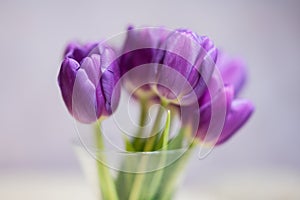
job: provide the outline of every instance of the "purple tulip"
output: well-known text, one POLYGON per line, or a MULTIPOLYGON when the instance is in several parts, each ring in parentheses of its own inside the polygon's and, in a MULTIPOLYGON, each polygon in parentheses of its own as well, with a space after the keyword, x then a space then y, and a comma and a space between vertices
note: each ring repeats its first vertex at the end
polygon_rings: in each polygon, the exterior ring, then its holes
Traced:
MULTIPOLYGON (((235 93, 241 90, 245 82, 246 76, 246 72, 244 63, 238 60, 231 59, 222 54, 222 55, 217 62, 220 73, 222 78, 225 85, 222 89, 215 93, 210 94, 210 93, 207 89, 199 102, 200 108, 200 118, 198 130, 197 135, 202 141, 207 137, 214 138, 209 135, 214 133, 208 131, 209 126, 212 126, 212 131, 214 127, 221 125, 216 123, 224 122, 222 120, 218 121, 214 121, 215 124, 212 124, 212 105, 216 107, 216 111, 221 110, 221 106, 225 106, 226 112, 224 124, 220 134, 217 141, 216 140, 216 145, 222 144, 226 141, 245 124, 250 117, 254 110, 254 105, 250 101, 243 99, 235 99, 236 94, 235 93), (226 99, 222 101, 222 97, 226 99)), ((216 113, 215 117, 220 117, 223 113, 216 113)), ((215 79, 210 80, 210 84, 214 84, 215 79)))
POLYGON ((146 79, 150 83, 145 85, 141 88, 145 91, 155 92, 159 96, 177 104, 190 101, 192 95, 197 96, 196 100, 201 96, 204 91, 206 83, 209 80, 214 67, 217 56, 217 50, 210 39, 205 36, 199 36, 191 31, 182 29, 172 31, 162 28, 154 28, 132 29, 130 28, 124 45, 121 63, 121 68, 122 76, 131 70, 140 67, 141 70, 137 70, 127 82, 134 82, 133 85, 138 85, 138 83, 144 83, 146 79))
POLYGON ((123 46, 121 64, 122 64, 121 69, 122 74, 124 74, 133 68, 144 64, 148 64, 154 62, 158 50, 157 49, 159 45, 168 35, 171 32, 163 27, 159 28, 139 28, 135 29, 133 26, 129 26, 127 30, 127 36, 123 46))
POLYGON ((206 36, 200 36, 190 30, 182 29, 177 29, 168 36, 161 44, 158 48, 166 50, 157 57, 158 62, 162 64, 158 68, 158 82, 162 82, 169 86, 173 86, 172 89, 176 95, 170 92, 170 88, 162 87, 157 87, 160 94, 168 99, 174 99, 181 95, 182 99, 181 104, 185 102, 190 102, 193 94, 197 97, 197 99, 201 97, 206 87, 206 83, 210 80, 211 75, 214 69, 217 58, 217 50, 212 41, 206 36), (167 68, 165 66, 171 68, 174 72, 167 68))
POLYGON ((70 113, 79 121, 85 123, 92 123, 102 116, 106 116, 112 113, 111 105, 112 101, 118 99, 119 95, 117 91, 113 99, 113 92, 120 76, 118 65, 114 62, 115 54, 111 48, 103 44, 94 44, 80 45, 76 43, 71 43, 67 48, 64 60, 62 63, 58 77, 58 81, 61 91, 63 99, 70 113))
POLYGON ((121 73, 125 80, 125 87, 130 91, 135 91, 133 94, 135 97, 157 99, 157 95, 152 90, 149 83, 155 81, 156 73, 156 67, 155 58, 159 51, 158 47, 161 42, 166 38, 170 31, 164 28, 138 28, 136 29, 130 26, 127 31, 127 36, 124 43, 122 50, 122 54, 120 58, 120 65, 121 73))

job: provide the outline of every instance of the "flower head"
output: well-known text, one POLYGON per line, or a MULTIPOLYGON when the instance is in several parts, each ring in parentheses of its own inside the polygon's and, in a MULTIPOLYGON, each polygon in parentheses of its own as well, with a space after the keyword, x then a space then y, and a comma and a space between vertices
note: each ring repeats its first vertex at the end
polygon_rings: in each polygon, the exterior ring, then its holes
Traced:
POLYGON ((211 40, 206 36, 200 36, 190 30, 184 29, 177 29, 169 34, 169 36, 160 44, 159 48, 165 50, 155 57, 161 65, 158 66, 158 72, 157 76, 159 81, 172 87, 169 88, 158 86, 158 93, 168 99, 179 101, 178 104, 189 104, 193 102, 191 100, 193 95, 196 96, 196 100, 201 97, 206 87, 206 83, 210 80, 211 75, 214 69, 217 56, 217 49, 211 40), (170 92, 170 88, 174 91, 175 95, 170 92), (170 74, 170 69, 173 71, 170 74))
POLYGON ((152 28, 134 29, 130 28, 127 34, 127 38, 124 45, 121 63, 121 71, 123 75, 134 69, 136 72, 128 81, 137 87, 139 87, 138 83, 143 83, 148 80, 148 84, 143 85, 142 89, 152 94, 155 93, 155 97, 163 98, 175 104, 179 104, 190 100, 192 95, 196 95, 196 100, 201 96, 204 91, 206 83, 209 80, 214 67, 217 56, 217 50, 210 39, 205 36, 199 36, 195 33, 189 30, 183 29, 179 29, 172 31, 162 28, 152 28), (139 67, 141 70, 135 70, 139 67))
MULTIPOLYGON (((72 43, 67 47, 58 77, 58 81, 61 91, 63 99, 70 113, 79 121, 85 123, 92 123, 102 116, 110 115, 112 112, 111 105, 113 96, 112 96, 117 82, 120 76, 118 65, 114 62, 115 54, 113 50, 108 46, 102 43, 98 44, 94 43, 93 44, 81 45, 76 43, 72 43)), ((115 97, 118 98, 118 90, 115 97)))
MULTIPOLYGON (((209 132, 209 126, 211 126, 213 131, 215 126, 219 126, 223 122, 222 120, 218 121, 219 120, 213 121, 212 118, 212 106, 216 106, 216 111, 222 110, 221 106, 225 107, 225 119, 220 135, 218 135, 218 139, 216 142, 217 145, 221 144, 226 141, 245 124, 250 117, 254 110, 254 106, 251 101, 237 98, 237 94, 242 88, 245 82, 246 76, 246 71, 244 63, 238 59, 234 59, 230 58, 222 53, 217 62, 219 71, 225 86, 214 92, 207 90, 199 101, 200 109, 200 117, 199 126, 197 131, 197 135, 201 140, 205 140, 206 137, 210 137, 215 133, 209 132)), ((223 113, 216 112, 214 117, 220 117, 223 113)), ((215 79, 210 80, 210 84, 214 85, 216 81, 215 79)))
POLYGON ((150 82, 153 83, 155 82, 156 72, 156 66, 155 59, 160 50, 158 48, 159 44, 166 38, 170 31, 162 27, 158 28, 153 28, 149 27, 143 28, 134 28, 133 26, 129 26, 127 31, 127 35, 124 43, 122 49, 122 54, 120 58, 120 67, 121 73, 125 80, 125 87, 130 91, 134 91, 133 95, 138 98, 142 98, 149 97, 147 98, 157 99, 157 96, 151 88, 150 82))

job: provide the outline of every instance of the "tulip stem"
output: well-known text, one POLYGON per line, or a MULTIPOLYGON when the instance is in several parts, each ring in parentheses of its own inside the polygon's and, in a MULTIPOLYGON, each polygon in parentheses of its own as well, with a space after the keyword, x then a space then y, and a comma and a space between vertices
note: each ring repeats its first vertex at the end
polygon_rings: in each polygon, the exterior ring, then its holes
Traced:
POLYGON ((139 126, 140 124, 140 129, 138 134, 136 135, 139 137, 143 136, 142 135, 142 129, 146 122, 147 117, 148 105, 147 100, 145 99, 141 99, 141 111, 140 122, 139 126))
POLYGON ((147 118, 148 106, 148 102, 146 98, 141 98, 140 103, 140 111, 141 109, 140 117, 139 128, 137 133, 132 143, 136 151, 140 151, 144 148, 141 146, 143 141, 141 137, 143 136, 143 131, 147 118))
POLYGON ((167 107, 168 103, 167 101, 163 100, 161 100, 161 105, 157 114, 156 119, 153 126, 150 137, 149 138, 146 142, 144 149, 145 153, 147 151, 152 151, 153 149, 154 144, 156 140, 156 136, 159 136, 158 131, 160 130, 158 130, 161 123, 161 119, 165 109, 167 107))
MULTIPOLYGON (((167 155, 166 152, 163 152, 158 163, 158 169, 156 173, 154 173, 153 177, 150 183, 149 191, 150 199, 153 199, 160 185, 164 171, 164 168, 162 168, 165 164, 167 155)), ((163 138, 162 151, 164 151, 168 149, 168 144, 170 132, 170 128, 171 118, 170 110, 168 110, 166 123, 165 128, 163 132, 161 137, 163 138)))
POLYGON ((96 156, 97 156, 97 165, 99 176, 99 182, 101 190, 101 194, 104 200, 105 199, 114 200, 118 200, 117 191, 115 186, 114 181, 109 170, 108 166, 105 165, 105 161, 106 159, 105 155, 100 152, 103 151, 105 146, 104 145, 103 135, 101 129, 101 120, 98 121, 100 122, 95 124, 95 129, 96 145, 98 150, 100 150, 96 156))
MULTIPOLYGON (((156 120, 153 127, 150 138, 147 140, 144 148, 144 152, 152 150, 155 143, 156 137, 154 136, 159 136, 159 134, 156 134, 158 127, 159 126, 164 109, 167 105, 167 101, 162 101, 161 106, 157 114, 156 120)), ((137 175, 134 180, 131 193, 130 192, 129 200, 139 200, 140 198, 142 188, 144 179, 145 179, 145 175, 143 174, 137 174, 137 175)), ((171 116, 170 111, 168 111, 167 116, 167 118, 164 130, 162 137, 164 137, 163 141, 163 145, 165 149, 166 148, 168 140, 170 127, 170 120, 171 116)), ((147 167, 147 163, 148 161, 147 157, 142 157, 141 163, 140 164, 139 169, 143 171, 147 167)))

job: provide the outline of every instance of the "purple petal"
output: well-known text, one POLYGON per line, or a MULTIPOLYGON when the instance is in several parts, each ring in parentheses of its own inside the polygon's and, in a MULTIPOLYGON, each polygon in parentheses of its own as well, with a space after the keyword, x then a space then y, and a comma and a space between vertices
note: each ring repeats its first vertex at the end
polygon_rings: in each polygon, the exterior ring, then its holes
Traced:
MULTIPOLYGON (((88 76, 84 70, 83 69, 79 69, 77 73, 76 79, 74 84, 72 100, 72 106, 73 116, 79 121, 85 123, 91 123, 97 120, 98 118, 97 114, 96 95, 96 89, 93 83, 89 80, 88 76)), ((100 106, 101 108, 101 105, 97 105, 100 106)))
MULTIPOLYGON (((100 56, 100 61, 101 71, 102 73, 110 66, 114 63, 116 66, 117 60, 116 55, 114 50, 110 47, 104 44, 102 44, 98 46, 98 48, 100 56)), ((113 69, 116 70, 118 70, 118 68, 113 69)))
MULTIPOLYGON (((149 65, 152 63, 153 63, 154 55, 154 50, 150 48, 146 48, 148 49, 139 49, 128 52, 123 54, 120 59, 120 67, 122 76, 132 69, 136 67, 138 67, 145 64, 149 65)), ((155 67, 149 68, 149 70, 153 72, 150 73, 153 74, 155 70, 155 67)), ((146 75, 149 72, 145 72, 146 75)), ((154 66, 153 64, 151 65, 154 66)))
POLYGON ((224 90, 224 86, 225 87, 220 74, 219 75, 218 71, 215 71, 215 72, 212 76, 206 87, 206 89, 204 93, 199 101, 199 104, 202 105, 210 104, 211 102, 211 98, 217 96, 220 92, 224 90))
POLYGON ((121 67, 121 71, 122 75, 133 68, 140 65, 145 64, 153 63, 156 58, 157 52, 156 52, 159 45, 166 37, 170 31, 166 29, 162 28, 143 28, 135 29, 132 27, 128 27, 127 37, 124 44, 122 52, 121 67))
POLYGON ((157 90, 160 96, 164 96, 166 98, 170 100, 176 100, 179 96, 180 94, 184 94, 188 93, 192 91, 192 89, 187 80, 182 74, 170 66, 161 65, 157 65, 156 80, 157 83, 155 85, 157 86, 157 90))
POLYGON ((120 78, 120 70, 118 64, 118 60, 116 60, 116 56, 114 51, 110 48, 107 46, 102 45, 104 46, 99 47, 100 52, 100 56, 101 74, 102 72, 101 79, 101 87, 103 96, 105 103, 105 109, 103 114, 108 115, 109 115, 113 112, 112 107, 112 101, 117 101, 119 100, 119 96, 120 94, 119 89, 116 85, 120 78))
POLYGON ((87 57, 83 59, 80 67, 85 71, 87 75, 89 80, 93 83, 95 87, 99 84, 100 76, 100 56, 95 54, 93 54, 92 57, 87 57))
MULTIPOLYGON (((193 64, 195 63, 202 48, 200 43, 195 36, 193 32, 185 30, 177 30, 170 34, 170 36, 164 41, 160 47, 166 50, 166 51, 174 53, 176 57, 172 56, 164 58, 165 62, 163 63, 169 63, 176 62, 176 60, 173 60, 179 57, 182 57, 189 62, 193 64)), ((188 74, 189 73, 191 69, 186 69, 188 74)))
POLYGON ((218 140, 217 145, 219 145, 225 142, 226 141, 245 124, 250 117, 254 110, 254 106, 250 101, 242 99, 238 99, 233 101, 229 113, 227 113, 226 120, 224 125, 223 130, 218 140))
POLYGON ((63 57, 69 57, 67 55, 73 54, 71 53, 75 50, 73 49, 79 48, 79 43, 74 41, 70 42, 69 45, 68 43, 66 47, 63 55, 65 56, 63 57))
POLYGON ((77 70, 79 67, 79 66, 78 62, 73 59, 67 58, 63 60, 63 62, 60 69, 58 77, 58 83, 60 87, 62 96, 65 103, 70 113, 72 113, 72 96, 73 88, 76 76, 77 70))
POLYGON ((237 95, 241 90, 245 84, 247 77, 246 65, 245 64, 242 60, 229 58, 228 56, 223 53, 221 53, 218 59, 217 64, 217 65, 220 70, 221 75, 225 84, 230 84, 234 86, 236 94, 237 95))
POLYGON ((93 42, 94 43, 88 43, 83 45, 77 42, 71 42, 67 47, 64 54, 65 57, 73 58, 75 60, 79 63, 81 62, 83 58, 87 57, 91 51, 91 50, 97 46, 97 43, 93 42))
POLYGON ((110 114, 112 113, 111 104, 111 99, 113 94, 114 86, 114 73, 112 71, 108 70, 106 70, 102 75, 101 79, 102 83, 102 92, 104 96, 105 102, 105 108, 107 112, 106 114, 110 114))
POLYGON ((200 37, 202 41, 201 40, 201 45, 204 49, 206 51, 206 55, 210 56, 213 62, 216 63, 217 61, 218 54, 218 50, 215 46, 213 42, 206 36, 200 36, 200 37))
POLYGON ((125 43, 124 42, 123 52, 128 52, 134 50, 148 48, 152 48, 156 49, 158 47, 159 43, 163 41, 166 38, 170 31, 162 27, 153 28, 149 27, 134 29, 131 25, 129 28, 128 26, 127 37, 125 43))
POLYGON ((218 108, 223 107, 221 106, 226 106, 226 111, 230 111, 228 110, 230 109, 234 94, 234 90, 232 86, 225 86, 223 90, 219 91, 220 92, 210 99, 210 101, 203 105, 201 105, 200 109, 201 119, 202 117, 204 121, 208 120, 211 118, 211 114, 212 104, 218 108), (224 98, 225 98, 225 100, 221 99, 224 98))
POLYGON ((206 104, 202 105, 200 105, 200 118, 197 136, 202 140, 206 139, 207 140, 212 141, 218 137, 217 133, 218 134, 220 133, 219 129, 222 125, 223 127, 224 120, 227 115, 226 113, 228 113, 233 99, 234 94, 233 87, 231 86, 227 86, 220 90, 219 93, 212 97, 206 104), (211 118, 213 117, 214 119, 211 118))
POLYGON ((211 56, 216 57, 217 53, 216 49, 210 40, 206 37, 201 37, 189 30, 180 29, 175 31, 161 44, 160 48, 167 50, 164 56, 163 54, 163 60, 162 64, 171 67, 181 73, 189 82, 197 96, 200 97, 204 91, 213 71, 215 63, 211 56))

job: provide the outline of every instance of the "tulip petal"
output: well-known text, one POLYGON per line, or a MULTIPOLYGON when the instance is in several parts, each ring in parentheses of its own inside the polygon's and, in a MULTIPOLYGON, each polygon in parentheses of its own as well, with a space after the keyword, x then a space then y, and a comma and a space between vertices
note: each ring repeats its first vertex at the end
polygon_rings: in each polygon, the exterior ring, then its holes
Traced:
POLYGON ((108 70, 104 72, 101 78, 102 78, 102 92, 104 96, 105 102, 106 102, 105 105, 106 110, 108 113, 106 114, 111 114, 112 110, 111 109, 111 100, 113 92, 114 86, 114 74, 110 71, 108 70))
POLYGON ((58 83, 60 87, 62 96, 65 103, 70 113, 72 113, 72 96, 73 88, 76 76, 77 71, 79 67, 79 66, 78 62, 73 59, 67 58, 62 62, 58 77, 58 83))
MULTIPOLYGON (((113 63, 116 64, 116 55, 113 49, 109 47, 104 44, 100 45, 99 44, 98 50, 99 48, 100 60, 101 72, 103 73, 108 67, 112 66, 113 63)), ((116 69, 113 70, 117 70, 117 67, 116 69)))
POLYGON ((239 93, 245 84, 247 77, 246 65, 245 64, 242 60, 229 58, 228 56, 223 53, 222 52, 218 59, 217 64, 217 65, 220 70, 221 75, 225 84, 230 84, 234 86, 236 95, 239 93))
POLYGON ((79 121, 85 123, 91 123, 97 120, 98 118, 97 114, 96 101, 96 89, 93 83, 89 80, 88 76, 84 70, 83 69, 79 69, 77 73, 76 79, 74 84, 72 100, 72 104, 73 116, 79 121))
POLYGON ((133 27, 129 27, 127 33, 127 37, 124 44, 122 52, 121 67, 121 71, 122 75, 123 75, 130 70, 135 67, 145 64, 153 63, 159 61, 156 55, 162 55, 162 53, 157 51, 159 45, 166 37, 170 31, 166 29, 162 28, 146 28, 134 29, 133 27))
POLYGON ((193 35, 194 33, 190 31, 179 29, 181 30, 177 30, 170 34, 170 35, 160 46, 160 48, 166 50, 166 52, 163 59, 163 64, 169 66, 170 66, 180 72, 184 77, 188 77, 191 72, 193 65, 196 61, 199 53, 201 49, 201 47, 197 42, 196 37, 193 35))
POLYGON ((117 86, 116 85, 119 80, 120 76, 120 69, 118 65, 118 60, 116 60, 115 53, 110 47, 103 45, 102 44, 99 48, 100 56, 101 74, 102 72, 101 79, 101 87, 103 96, 105 103, 105 109, 102 111, 105 111, 104 115, 109 115, 113 112, 112 107, 112 101, 117 101, 119 100, 120 90, 119 92, 119 87, 117 86))
MULTIPOLYGON (((199 104, 202 105, 210 104, 211 102, 212 97, 218 96, 217 95, 221 92, 219 91, 223 91, 225 86, 224 85, 223 81, 219 72, 217 68, 215 68, 215 73, 213 73, 204 93, 199 101, 199 104)), ((225 85, 227 86, 231 85, 229 84, 225 85)))
POLYGON ((161 42, 164 41, 170 32, 170 31, 162 27, 160 28, 150 28, 152 27, 140 28, 136 29, 131 26, 129 28, 128 26, 127 37, 123 47, 123 51, 124 53, 139 49, 143 49, 148 48, 156 49, 161 42))
POLYGON ((231 108, 229 112, 226 117, 226 120, 224 125, 223 130, 218 140, 217 145, 219 145, 225 142, 226 141, 247 122, 254 110, 254 106, 253 105, 250 101, 242 99, 237 99, 232 102, 231 108))
POLYGON ((93 83, 95 87, 99 84, 100 74, 100 62, 99 65, 96 65, 99 60, 100 60, 100 56, 95 54, 93 54, 92 57, 87 57, 83 59, 80 67, 85 70, 86 73, 91 82, 93 83))
POLYGON ((216 140, 220 133, 221 133, 222 129, 220 130, 224 124, 223 124, 228 113, 233 99, 234 94, 233 87, 231 86, 226 86, 221 90, 219 90, 218 94, 212 97, 210 101, 200 107, 200 118, 197 136, 202 140, 206 140, 211 141, 216 140))
MULTIPOLYGON (((200 109, 201 119, 202 117, 205 121, 210 119, 211 118, 211 114, 212 104, 213 106, 217 106, 217 108, 219 108, 222 106, 226 106, 226 111, 229 111, 231 104, 233 100, 234 92, 233 86, 226 86, 221 90, 218 91, 220 92, 213 97, 212 97, 210 101, 203 105, 201 105, 200 109), (225 101, 221 98, 226 98, 225 101)), ((217 110, 219 109, 215 109, 217 110)))
POLYGON ((97 43, 89 43, 82 45, 80 43, 76 42, 71 42, 67 47, 64 54, 66 58, 67 57, 72 58, 78 62, 79 63, 81 62, 83 58, 87 57, 91 51, 91 50, 97 46, 97 43))
POLYGON ((215 46, 211 39, 209 37, 205 36, 200 36, 201 40, 201 44, 202 48, 206 51, 205 54, 205 56, 210 56, 210 59, 215 63, 217 62, 218 50, 215 46))

